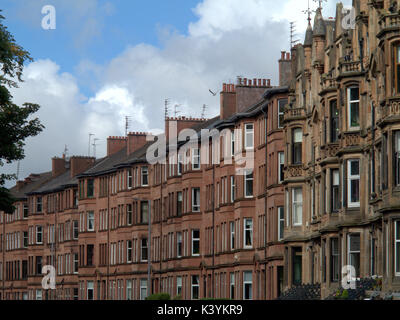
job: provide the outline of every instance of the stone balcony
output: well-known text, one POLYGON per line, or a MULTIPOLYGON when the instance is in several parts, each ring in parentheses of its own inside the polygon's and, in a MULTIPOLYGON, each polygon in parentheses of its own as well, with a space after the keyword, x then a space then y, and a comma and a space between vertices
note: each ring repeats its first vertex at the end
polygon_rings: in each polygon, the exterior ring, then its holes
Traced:
POLYGON ((391 13, 383 15, 379 20, 378 23, 380 27, 380 31, 377 35, 378 38, 381 37, 387 33, 393 31, 398 31, 400 28, 400 15, 397 13, 391 13))
POLYGON ((284 117, 284 121, 290 121, 294 120, 305 119, 306 117, 306 111, 304 107, 299 107, 301 108, 289 108, 285 109, 284 117))
POLYGON ((285 179, 295 178, 304 176, 305 172, 301 164, 297 165, 288 165, 287 169, 285 173, 285 179))
POLYGON ((346 132, 342 134, 342 137, 340 143, 340 148, 355 147, 360 146, 361 141, 360 134, 358 131, 356 132, 346 132))
POLYGON ((388 98, 384 106, 379 109, 379 114, 382 121, 387 120, 391 118, 399 118, 400 116, 400 97, 398 97, 388 98))
POLYGON ((361 66, 361 62, 359 61, 344 61, 339 64, 339 75, 343 76, 354 73, 359 73, 362 71, 361 66))
POLYGON ((323 78, 321 82, 322 86, 321 85, 322 91, 333 90, 337 89, 338 85, 338 84, 335 78, 330 77, 328 78, 323 78))

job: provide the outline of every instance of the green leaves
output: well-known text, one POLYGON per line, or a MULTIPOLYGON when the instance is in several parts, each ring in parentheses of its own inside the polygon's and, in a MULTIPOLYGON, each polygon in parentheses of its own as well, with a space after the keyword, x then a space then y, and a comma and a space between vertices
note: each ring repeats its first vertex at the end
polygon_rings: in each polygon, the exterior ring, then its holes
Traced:
MULTIPOLYGON (((16 43, 14 38, 3 24, 4 17, 0 14, 0 108, 0 167, 7 163, 14 161, 23 159, 25 155, 24 152, 25 140, 29 137, 38 135, 44 128, 38 118, 32 118, 33 114, 39 110, 40 106, 32 103, 26 103, 21 107, 13 103, 11 94, 9 88, 18 88, 18 82, 22 81, 22 73, 25 61, 33 61, 29 53, 16 43)), ((10 213, 14 212, 13 205, 14 200, 8 190, 3 187, 6 180, 15 179, 15 175, 0 174, 0 210, 10 213)))

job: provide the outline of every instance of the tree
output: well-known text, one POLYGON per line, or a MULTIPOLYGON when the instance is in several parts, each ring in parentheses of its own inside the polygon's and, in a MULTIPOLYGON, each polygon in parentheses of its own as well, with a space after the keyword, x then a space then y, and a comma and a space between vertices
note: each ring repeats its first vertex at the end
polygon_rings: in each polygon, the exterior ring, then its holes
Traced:
MULTIPOLYGON (((44 128, 38 118, 31 118, 31 116, 39 110, 40 106, 32 103, 24 103, 22 107, 13 103, 11 94, 8 88, 18 88, 18 82, 22 82, 22 74, 25 61, 33 61, 29 53, 16 43, 12 35, 3 24, 4 17, 0 13, 0 64, 1 68, 0 75, 0 167, 7 163, 14 161, 23 159, 25 156, 24 151, 25 139, 29 137, 38 135, 44 128)), ((4 187, 6 180, 16 179, 15 174, 0 174, 0 210, 10 214, 14 211, 14 200, 8 189, 4 187)))

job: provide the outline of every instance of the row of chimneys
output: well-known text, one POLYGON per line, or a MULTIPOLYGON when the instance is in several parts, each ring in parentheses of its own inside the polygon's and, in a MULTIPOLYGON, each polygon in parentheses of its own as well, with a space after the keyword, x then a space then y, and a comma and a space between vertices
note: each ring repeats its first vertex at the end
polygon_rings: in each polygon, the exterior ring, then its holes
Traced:
POLYGON ((291 60, 291 56, 290 52, 282 51, 281 52, 281 60, 291 60))
POLYGON ((73 177, 85 171, 93 165, 95 161, 95 157, 79 156, 73 156, 67 161, 64 153, 62 158, 54 157, 52 159, 52 177, 58 176, 66 172, 69 167, 70 171, 70 176, 73 177))

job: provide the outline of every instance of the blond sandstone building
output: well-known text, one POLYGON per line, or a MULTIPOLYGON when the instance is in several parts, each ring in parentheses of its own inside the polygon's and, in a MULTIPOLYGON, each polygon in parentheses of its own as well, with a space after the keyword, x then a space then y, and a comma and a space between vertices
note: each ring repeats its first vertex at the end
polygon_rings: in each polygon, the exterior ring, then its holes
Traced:
POLYGON ((167 118, 165 122, 166 151, 159 150, 153 154, 166 162, 150 164, 146 155, 163 137, 147 142, 145 133, 131 133, 126 137, 108 137, 107 157, 100 159, 81 157, 53 159, 52 172, 31 176, 11 189, 17 200, 14 215, 1 215, 0 299, 143 299, 151 293, 165 292, 185 299, 216 298, 249 299, 276 299, 285 290, 300 284, 319 284, 322 299, 341 286, 343 266, 353 266, 357 278, 382 277, 384 290, 400 290, 400 87, 400 7, 396 1, 355 0, 355 21, 337 5, 336 18, 323 19, 321 7, 317 10, 313 24, 309 23, 303 43, 292 48, 291 53, 283 52, 279 63, 279 86, 271 86, 270 80, 238 78, 237 84, 224 84, 220 97, 220 115, 213 119, 167 118), (43 289, 41 269, 45 265, 55 266, 56 290, 43 289), (253 160, 252 170, 243 169, 240 159, 253 160), (186 144, 189 137, 199 137, 198 143, 186 144), (182 134, 184 141, 173 140, 176 134, 182 134), (201 130, 207 130, 213 134, 204 137, 201 130))

